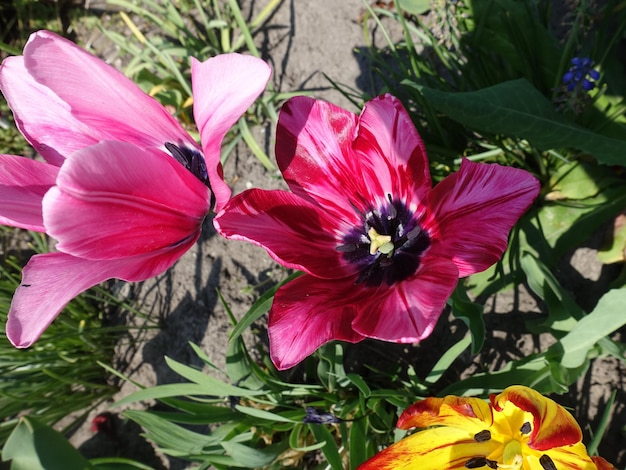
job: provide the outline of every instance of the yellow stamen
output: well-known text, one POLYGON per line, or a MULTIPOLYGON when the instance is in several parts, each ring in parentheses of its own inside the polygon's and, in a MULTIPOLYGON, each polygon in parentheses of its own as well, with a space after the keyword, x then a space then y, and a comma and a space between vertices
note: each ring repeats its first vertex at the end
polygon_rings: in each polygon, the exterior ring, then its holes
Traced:
POLYGON ((379 252, 385 254, 389 254, 393 252, 394 246, 392 242, 391 243, 392 237, 389 235, 379 235, 373 227, 368 230, 368 235, 370 239, 370 254, 373 255, 379 252))

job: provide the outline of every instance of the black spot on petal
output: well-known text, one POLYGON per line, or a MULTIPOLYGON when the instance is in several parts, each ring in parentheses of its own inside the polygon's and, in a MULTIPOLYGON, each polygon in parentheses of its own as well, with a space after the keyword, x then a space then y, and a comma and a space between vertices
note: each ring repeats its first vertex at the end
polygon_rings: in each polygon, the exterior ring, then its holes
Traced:
POLYGON ((484 430, 474 435, 474 440, 477 442, 485 442, 490 440, 491 438, 491 434, 489 430, 484 430))
POLYGON ((544 470, 557 470, 557 468, 553 461, 548 455, 545 454, 540 457, 539 462, 544 470))
POLYGON ((475 457, 468 460, 465 464, 465 468, 472 469, 477 468, 481 468, 487 465, 487 459, 484 457, 475 457))

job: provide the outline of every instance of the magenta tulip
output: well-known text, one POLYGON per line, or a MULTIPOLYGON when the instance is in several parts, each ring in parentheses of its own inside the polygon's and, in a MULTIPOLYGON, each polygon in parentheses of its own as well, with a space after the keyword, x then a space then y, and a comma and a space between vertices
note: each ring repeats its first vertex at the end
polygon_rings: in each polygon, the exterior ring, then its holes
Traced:
POLYGON ((387 94, 368 102, 359 116, 332 105, 305 97, 292 98, 281 110, 277 131, 276 150, 277 162, 291 191, 250 189, 232 198, 214 220, 219 233, 228 238, 249 241, 264 248, 277 262, 305 273, 278 290, 269 313, 270 356, 278 369, 289 369, 329 340, 357 342, 369 337, 391 342, 414 343, 428 337, 459 279, 485 269, 497 261, 506 249, 508 232, 539 193, 539 182, 526 171, 494 164, 480 164, 464 160, 459 170, 432 188, 427 157, 423 144, 406 110, 397 99, 387 94))
POLYGON ((235 54, 225 54, 202 62, 192 59, 192 82, 195 120, 200 133, 202 146, 198 145, 165 108, 118 71, 66 40, 50 32, 40 31, 30 37, 22 56, 7 58, 0 67, 0 87, 14 114, 18 128, 46 162, 8 155, 0 155, 0 223, 46 233, 57 240, 55 252, 33 256, 23 270, 23 279, 13 298, 6 329, 8 338, 16 347, 27 347, 35 341, 71 299, 92 286, 111 278, 140 282, 164 272, 197 241, 206 215, 213 209, 220 210, 230 197, 230 190, 223 180, 220 162, 220 147, 226 133, 264 89, 270 74, 269 66, 257 58, 235 54))

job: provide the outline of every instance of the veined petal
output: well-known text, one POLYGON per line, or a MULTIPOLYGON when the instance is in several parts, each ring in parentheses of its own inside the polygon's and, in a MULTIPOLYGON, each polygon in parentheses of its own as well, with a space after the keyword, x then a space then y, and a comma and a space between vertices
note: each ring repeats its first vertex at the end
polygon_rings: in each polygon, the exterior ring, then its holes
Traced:
POLYGON ((424 204, 432 185, 425 147, 409 115, 399 100, 391 95, 387 94, 367 102, 359 119, 356 139, 353 146, 360 162, 368 162, 372 178, 366 180, 371 192, 379 198, 385 198, 389 195, 406 203, 413 212, 419 212, 420 204, 424 204))
POLYGON ((275 152, 279 168, 291 190, 303 198, 314 201, 337 218, 352 218, 354 213, 353 205, 366 212, 372 203, 371 190, 368 184, 376 178, 371 164, 360 157, 352 149, 358 119, 356 115, 329 103, 298 95, 284 104, 280 112, 277 131, 275 152))
POLYGON ((111 260, 95 261, 79 258, 63 253, 48 253, 33 256, 22 271, 22 281, 14 294, 7 320, 6 333, 10 341, 15 347, 24 348, 33 344, 68 303, 75 297, 86 290, 108 279, 116 278, 128 281, 142 281, 165 271, 194 243, 196 239, 163 253, 111 260))
MULTIPOLYGON (((569 445, 548 450, 541 454, 548 456, 558 470, 597 470, 596 465, 588 455, 584 444, 580 443, 573 445, 569 445)), ((540 461, 540 456, 533 459, 528 459, 530 464, 529 469, 541 468, 545 468, 540 461)))
POLYGON ((211 186, 216 198, 216 211, 219 211, 230 197, 230 190, 223 180, 223 175, 220 160, 221 144, 227 132, 263 91, 270 77, 271 69, 264 61, 255 57, 232 53, 219 55, 201 63, 192 57, 192 80, 195 121, 199 130, 211 186))
POLYGON ((431 247, 436 250, 436 255, 450 257, 459 268, 459 276, 463 277, 482 271, 499 260, 506 248, 508 233, 519 218, 533 202, 540 190, 540 185, 537 179, 523 170, 492 164, 473 163, 468 160, 463 160, 460 170, 447 177, 434 188, 431 194, 431 209, 437 225, 431 228, 431 235, 439 241, 431 247))
POLYGON ((431 470, 454 469, 466 469, 466 463, 474 458, 487 455, 497 449, 498 444, 492 441, 478 442, 473 438, 473 434, 462 428, 448 427, 441 427, 424 430, 411 435, 388 447, 360 466, 358 470, 431 470))
POLYGON ((24 57, 20 56, 6 58, 0 66, 0 88, 14 114, 17 127, 27 140, 44 158, 50 164, 60 167, 66 156, 78 149, 97 143, 100 133, 78 120, 72 113, 70 105, 57 96, 53 91, 34 80, 24 65, 24 57))
POLYGON ((46 194, 43 201, 44 223, 48 233, 58 240, 57 249, 72 255, 97 260, 120 258, 171 249, 198 237, 204 219, 209 210, 210 196, 209 189, 179 163, 166 153, 156 149, 140 148, 128 143, 107 141, 77 152, 62 165, 57 180, 57 185, 46 194))
POLYGON ((0 224, 41 232, 45 232, 42 216, 42 200, 45 193, 54 185, 58 168, 49 164, 22 157, 10 155, 0 155, 0 199, 2 203, 0 207, 0 224))
MULTIPOLYGON (((73 117, 87 127, 75 130, 79 133, 74 137, 80 140, 93 136, 97 140, 119 140, 142 146, 160 147, 166 142, 181 144, 196 145, 191 138, 157 100, 147 95, 135 84, 121 73, 101 60, 93 56, 71 42, 49 31, 39 31, 31 35, 24 49, 24 64, 27 71, 37 82, 51 90, 59 98, 68 105, 73 117)), ((46 143, 65 156, 69 153, 65 135, 58 139, 51 137, 46 143)), ((21 106, 25 113, 32 112, 21 106)), ((55 100, 50 100, 51 105, 56 104, 55 100)), ((76 145, 70 144, 73 150, 76 145)))
POLYGON ((283 370, 294 366, 311 354, 320 346, 332 340, 339 340, 355 343, 365 338, 352 330, 351 323, 356 313, 355 305, 361 292, 350 281, 324 280, 305 274, 282 286, 277 292, 269 316, 268 330, 270 342, 270 356, 277 368, 283 370))
POLYGON ((397 427, 401 429, 422 428, 433 426, 446 426, 461 429, 473 436, 477 433, 489 428, 493 422, 493 416, 491 408, 487 402, 478 398, 459 397, 450 395, 443 398, 430 397, 417 402, 410 406, 403 412, 398 421, 397 427))
POLYGON ((233 197, 222 211, 214 218, 214 224, 218 232, 226 238, 247 241, 264 248, 274 260, 290 268, 301 270, 322 278, 339 278, 351 275, 352 271, 342 258, 341 253, 335 249, 340 244, 335 235, 337 223, 318 207, 290 192, 277 190, 270 191, 255 189, 251 189, 233 197))
POLYGON ((458 282, 458 272, 456 266, 449 259, 425 257, 415 276, 407 280, 388 286, 384 284, 373 293, 369 294, 367 302, 362 301, 356 318, 352 327, 362 335, 386 341, 402 343, 415 343, 429 336, 442 312, 447 300, 458 282))
POLYGON ((545 451, 558 447, 573 445, 582 441, 582 432, 576 420, 563 407, 530 388, 522 386, 511 386, 498 395, 493 395, 491 399, 494 409, 499 411, 503 409, 506 402, 510 402, 522 410, 531 413, 533 417, 532 433, 529 438, 528 445, 532 450, 545 451))
POLYGON ((593 456, 595 457, 591 457, 592 461, 593 461, 597 468, 597 470, 618 470, 614 466, 603 458, 598 456, 593 456))

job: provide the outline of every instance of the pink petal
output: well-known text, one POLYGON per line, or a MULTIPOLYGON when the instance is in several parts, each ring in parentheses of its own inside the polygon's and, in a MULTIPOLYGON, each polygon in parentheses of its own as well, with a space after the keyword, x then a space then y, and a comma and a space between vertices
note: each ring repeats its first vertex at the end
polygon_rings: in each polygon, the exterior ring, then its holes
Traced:
POLYGON ((33 147, 45 158, 48 163, 59 166, 63 163, 65 156, 76 150, 96 143, 100 137, 99 130, 91 128, 77 119, 72 113, 70 105, 57 96, 53 91, 34 80, 25 67, 24 58, 20 56, 6 58, 0 66, 0 87, 9 105, 13 111, 17 127, 33 147))
POLYGON ((172 249, 193 239, 197 239, 203 221, 209 210, 210 196, 208 188, 169 155, 157 149, 143 149, 127 143, 109 141, 78 151, 61 167, 56 186, 47 193, 43 202, 44 222, 48 233, 58 240, 57 249, 76 256, 92 259, 112 259, 172 249))
POLYGON ((278 262, 290 268, 301 270, 322 278, 338 278, 351 275, 354 271, 343 261, 341 253, 335 248, 342 243, 336 239, 337 222, 320 209, 290 192, 277 190, 271 191, 252 189, 235 196, 217 216, 214 220, 215 227, 222 236, 231 239, 248 241, 267 250, 271 257, 278 262))
POLYGON ((141 281, 166 271, 191 245, 186 244, 155 256, 143 256, 116 260, 94 261, 78 258, 62 253, 50 253, 33 256, 23 270, 21 284, 15 292, 9 313, 6 328, 7 337, 14 346, 21 348, 28 347, 36 341, 62 310, 73 298, 88 289, 108 279, 115 278, 131 281, 141 281))
POLYGON ((387 204, 388 195, 410 203, 410 209, 416 212, 419 208, 416 203, 424 199, 431 186, 427 160, 423 144, 410 118, 398 100, 390 95, 385 95, 367 103, 360 117, 331 104, 305 97, 296 97, 287 102, 281 111, 277 131, 276 156, 283 175, 292 190, 301 196, 311 198, 340 218, 350 214, 353 206, 364 212, 387 204))
POLYGON ((388 286, 381 286, 369 295, 369 301, 362 301, 358 308, 358 313, 352 325, 355 331, 365 336, 391 342, 404 343, 414 343, 428 337, 432 331, 458 281, 458 272, 456 266, 447 259, 424 257, 420 268, 414 278, 388 286))
POLYGON ((216 198, 216 211, 219 211, 230 197, 230 190, 223 180, 222 169, 220 162, 221 144, 227 132, 263 91, 270 77, 271 69, 265 62, 257 58, 233 53, 216 56, 203 62, 192 59, 192 82, 194 102, 194 117, 200 133, 211 186, 216 198))
POLYGON ((293 192, 304 198, 314 201, 339 219, 353 216, 352 204, 367 212, 372 199, 367 184, 373 177, 370 167, 366 161, 361 161, 352 150, 352 143, 356 136, 357 116, 332 104, 302 96, 298 96, 287 101, 282 108, 278 120, 275 151, 278 164, 285 180, 293 192))
POLYGON ((449 257, 458 266, 460 278, 484 270, 499 260, 507 247, 507 239, 509 231, 538 195, 540 188, 540 182, 527 172, 523 170, 492 164, 473 163, 468 160, 463 160, 460 170, 446 178, 435 187, 431 194, 431 207, 437 226, 431 230, 431 235, 439 242, 432 244, 433 254, 449 257))
MULTIPOLYGON (((76 139, 119 140, 142 146, 161 146, 166 142, 195 145, 191 138, 157 100, 147 95, 136 85, 117 70, 67 40, 47 31, 38 31, 31 36, 24 50, 24 64, 28 73, 40 84, 50 89, 57 97, 68 105, 73 117, 86 126, 83 130, 78 129, 76 139)), ((56 148, 59 153, 67 155, 71 149, 64 148, 64 140, 52 137, 45 143, 56 148)), ((19 105, 21 117, 31 112, 23 105, 19 105)), ((49 105, 58 105, 58 101, 51 98, 49 105)), ((36 116, 28 117, 36 123, 36 116)))
POLYGON ((42 200, 44 195, 55 182, 58 171, 57 167, 41 162, 22 157, 9 155, 0 155, 0 210, 0 224, 42 232, 45 232, 42 216, 42 200))
POLYGON ((432 187, 425 147, 409 115, 399 100, 391 95, 387 94, 367 102, 359 119, 358 136, 354 143, 354 149, 360 162, 370 162, 374 176, 367 182, 372 193, 379 196, 379 205, 389 195, 406 203, 413 212, 417 212, 419 203, 425 200, 432 187))
POLYGON ((357 312, 356 305, 361 292, 349 281, 322 280, 306 274, 280 288, 276 294, 269 316, 268 330, 269 334, 271 359, 278 369, 283 370, 294 366, 312 353, 320 346, 332 340, 339 340, 355 343, 365 338, 352 330, 351 323, 357 312))

